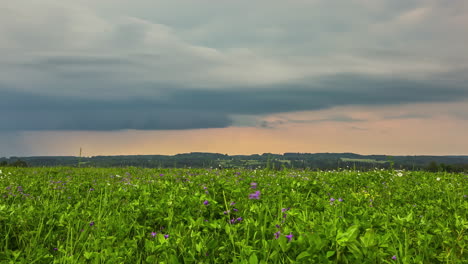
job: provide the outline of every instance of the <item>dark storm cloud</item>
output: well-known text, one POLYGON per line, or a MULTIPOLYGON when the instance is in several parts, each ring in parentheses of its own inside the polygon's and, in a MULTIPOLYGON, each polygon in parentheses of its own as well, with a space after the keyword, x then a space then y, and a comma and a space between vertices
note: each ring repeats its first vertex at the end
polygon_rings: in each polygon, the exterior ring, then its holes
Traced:
POLYGON ((278 120, 271 121, 265 120, 261 120, 263 121, 259 122, 258 126, 264 128, 274 128, 278 126, 279 125, 281 125, 289 123, 297 124, 312 123, 335 122, 343 122, 347 123, 358 122, 367 121, 363 119, 356 119, 351 117, 345 116, 332 116, 330 117, 318 119, 294 119, 286 118, 278 120))
MULTIPOLYGON (((0 106, 0 130, 111 130, 132 129, 151 130, 211 128, 225 127, 236 124, 230 119, 234 115, 264 115, 289 112, 318 110, 342 106, 358 105, 375 106, 433 102, 453 102, 468 99, 468 88, 455 84, 432 81, 419 81, 347 74, 323 77, 310 84, 288 84, 265 87, 238 87, 218 89, 170 88, 160 84, 144 84, 158 91, 162 91, 161 95, 144 97, 136 95, 128 98, 122 97, 114 100, 81 98, 63 95, 52 96, 22 92, 12 89, 0 88, 2 99, 0 106)), ((342 116, 324 120, 307 120, 311 122, 333 121, 338 122, 352 122, 361 121, 342 116)), ((139 85, 134 84, 128 90, 139 85)))
POLYGON ((80 99, 72 97, 57 97, 11 92, 4 92, 5 103, 0 106, 0 130, 6 131, 25 130, 90 130, 101 131, 131 129, 146 130, 152 130, 212 128, 225 127, 230 125, 231 121, 228 115, 200 110, 195 112, 182 109, 169 108, 167 103, 153 102, 142 100, 127 100, 115 101, 80 99))
POLYGON ((141 111, 129 109, 103 109, 92 111, 93 110, 81 109, 83 110, 55 111, 17 111, 13 113, 6 111, 0 114, 0 119, 7 121, 0 124, 0 130, 73 130, 104 131, 128 129, 143 130, 164 130, 171 129, 178 130, 185 129, 210 128, 227 127, 230 123, 228 116, 214 113, 179 111, 172 110, 167 111, 150 109, 141 111))
POLYGON ((228 114, 267 114, 298 111, 317 110, 340 106, 359 105, 387 105, 428 102, 450 102, 468 99, 468 88, 449 84, 438 84, 432 81, 418 81, 351 75, 335 75, 324 78, 316 84, 289 84, 273 86, 268 89, 262 88, 219 90, 213 91, 177 90, 172 93, 174 100, 172 105, 176 107, 188 107, 210 111, 224 112, 228 114))
MULTIPOLYGON (((265 115, 301 111, 311 111, 344 106, 379 106, 417 103, 454 102, 468 99, 466 41, 466 26, 468 10, 464 0, 453 0, 449 5, 437 0, 363 0, 338 2, 330 1, 208 1, 160 1, 140 0, 64 1, 46 0, 36 3, 26 0, 16 0, 8 2, 0 12, 0 46, 0 131, 45 130, 101 130, 139 129, 146 130, 212 128, 247 125, 267 127, 283 123, 329 122, 358 122, 345 114, 308 120, 281 120, 274 124, 261 122, 265 115)), ((394 115, 382 118, 411 118, 420 112, 394 115)), ((461 110, 452 115, 461 118, 467 117, 461 110)))
POLYGON ((66 67, 76 67, 85 66, 89 67, 116 66, 123 64, 131 64, 136 63, 129 59, 122 58, 118 57, 112 57, 84 56, 72 56, 68 55, 66 56, 49 56, 41 58, 37 58, 34 62, 26 63, 21 64, 20 66, 27 66, 35 68, 45 68, 55 67, 59 68, 66 67))

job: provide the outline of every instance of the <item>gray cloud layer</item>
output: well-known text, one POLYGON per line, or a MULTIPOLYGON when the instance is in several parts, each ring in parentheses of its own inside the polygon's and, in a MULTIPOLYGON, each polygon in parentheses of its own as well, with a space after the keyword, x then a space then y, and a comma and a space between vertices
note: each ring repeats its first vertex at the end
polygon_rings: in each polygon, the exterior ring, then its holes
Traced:
POLYGON ((465 46, 468 41, 468 6, 464 0, 445 2, 434 0, 351 0, 338 4, 331 1, 196 1, 136 1, 124 0, 82 1, 44 0, 40 2, 19 0, 8 2, 0 12, 0 70, 0 131, 37 130, 87 130, 216 128, 237 125, 235 115, 259 116, 277 113, 323 109, 351 105, 373 106, 430 102, 454 102, 468 99, 468 57, 465 46))
MULTIPOLYGON (((350 75, 339 75, 324 78, 315 85, 283 85, 269 86, 268 89, 261 87, 222 89, 223 90, 177 88, 163 89, 163 95, 159 96, 107 100, 100 98, 96 99, 67 96, 46 96, 15 91, 3 92, 3 102, 0 106, 0 117, 3 121, 0 125, 0 130, 107 130, 130 129, 181 129, 226 127, 234 124, 230 117, 234 115, 264 115, 296 111, 317 110, 339 106, 356 105, 375 106, 427 102, 453 102, 468 99, 468 90, 457 85, 439 84, 432 82, 415 81, 350 75)), ((340 122, 355 121, 340 118, 340 122)))

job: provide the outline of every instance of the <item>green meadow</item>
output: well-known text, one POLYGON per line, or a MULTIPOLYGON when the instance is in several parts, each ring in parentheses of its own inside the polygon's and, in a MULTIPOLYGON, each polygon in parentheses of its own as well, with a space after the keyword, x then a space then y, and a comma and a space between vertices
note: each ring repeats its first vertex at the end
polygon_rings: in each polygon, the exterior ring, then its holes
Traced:
POLYGON ((89 168, 64 168, 2 168, 0 179, 0 263, 239 263, 468 263, 467 241, 468 213, 468 175, 460 174, 376 170, 367 172, 344 170, 340 171, 195 169, 89 168))
POLYGON ((348 162, 366 163, 379 164, 383 164, 389 162, 387 161, 378 161, 374 159, 359 159, 345 158, 341 158, 341 161, 348 162))

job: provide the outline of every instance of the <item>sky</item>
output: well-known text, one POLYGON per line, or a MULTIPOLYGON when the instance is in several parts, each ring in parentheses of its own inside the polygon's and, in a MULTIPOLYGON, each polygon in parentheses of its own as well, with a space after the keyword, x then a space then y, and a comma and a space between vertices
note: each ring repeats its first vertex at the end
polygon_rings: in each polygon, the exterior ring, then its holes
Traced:
POLYGON ((214 152, 228 154, 303 152, 351 152, 364 154, 415 155, 468 155, 468 26, 468 1, 464 0, 249 0, 98 0, 15 0, 3 2, 0 13, 0 156, 78 155, 81 147, 85 156, 104 155, 173 154, 191 152, 214 152))

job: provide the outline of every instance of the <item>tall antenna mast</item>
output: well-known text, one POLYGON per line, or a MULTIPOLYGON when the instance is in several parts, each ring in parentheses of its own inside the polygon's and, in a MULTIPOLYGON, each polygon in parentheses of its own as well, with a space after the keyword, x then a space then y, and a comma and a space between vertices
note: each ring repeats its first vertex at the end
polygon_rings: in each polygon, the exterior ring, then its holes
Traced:
POLYGON ((81 165, 82 150, 81 146, 80 148, 79 155, 78 167, 82 166, 81 165))

